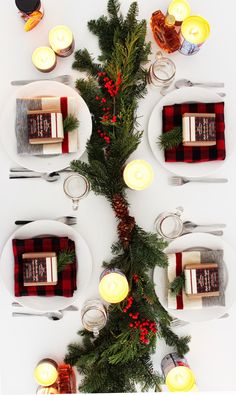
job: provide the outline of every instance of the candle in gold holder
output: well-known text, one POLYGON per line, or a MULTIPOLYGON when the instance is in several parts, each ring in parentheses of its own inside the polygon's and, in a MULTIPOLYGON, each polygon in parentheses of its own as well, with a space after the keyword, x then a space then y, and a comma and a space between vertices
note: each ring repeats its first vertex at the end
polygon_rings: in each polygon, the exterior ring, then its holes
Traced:
POLYGON ((169 15, 173 15, 175 18, 175 24, 177 25, 181 25, 184 20, 189 16, 191 11, 189 3, 185 0, 172 0, 168 8, 168 13, 169 15))
POLYGON ((177 353, 170 353, 163 358, 161 362, 161 366, 167 387, 170 392, 192 392, 197 390, 195 381, 195 377, 186 360, 184 357, 180 357, 177 353))
POLYGON ((128 294, 129 290, 129 287, 128 282, 126 277, 122 272, 117 269, 110 269, 103 271, 100 278, 99 289, 100 296, 106 301, 110 303, 118 303, 125 299, 128 294))
POLYGON ((70 55, 73 52, 74 48, 74 40, 73 35, 70 29, 66 26, 62 25, 59 25, 50 30, 49 35, 49 42, 51 47, 56 54, 61 57, 66 57, 70 55))
POLYGON ((126 165, 124 169, 123 175, 124 181, 129 188, 136 190, 143 190, 149 187, 153 180, 154 175, 152 167, 149 163, 144 160, 133 160, 126 165))
POLYGON ((37 364, 37 365, 34 371, 34 377, 37 383, 42 386, 47 387, 52 386, 50 385, 54 384, 58 377, 58 369, 57 371, 58 366, 56 362, 51 359, 47 358, 42 360, 37 364))
POLYGON ((190 55, 194 54, 198 52, 201 46, 207 39, 210 33, 210 26, 207 20, 200 16, 190 16, 184 20, 181 26, 181 45, 179 49, 180 52, 185 55, 190 55))
POLYGON ((32 60, 33 64, 39 71, 44 72, 49 72, 53 70, 55 68, 56 64, 56 56, 54 52, 51 48, 47 47, 40 47, 36 49, 35 50, 32 55, 32 60))
POLYGON ((53 386, 47 387, 39 386, 36 392, 36 395, 42 395, 55 394, 59 394, 59 393, 58 389, 53 386))

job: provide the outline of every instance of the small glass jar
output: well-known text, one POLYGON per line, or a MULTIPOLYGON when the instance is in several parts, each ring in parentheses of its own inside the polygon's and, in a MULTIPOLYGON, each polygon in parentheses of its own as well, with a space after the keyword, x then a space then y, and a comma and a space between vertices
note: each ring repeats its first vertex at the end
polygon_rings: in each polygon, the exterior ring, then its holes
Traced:
POLYGON ((77 210, 78 209, 79 201, 86 196, 87 196, 90 190, 90 184, 88 180, 83 176, 79 174, 73 174, 75 175, 71 175, 65 179, 63 187, 65 193, 72 201, 72 206, 73 210, 77 210))
POLYGON ((82 323, 85 329, 93 333, 95 337, 99 335, 99 331, 103 328, 105 327, 107 320, 107 310, 103 303, 98 299, 94 299, 92 300, 88 300, 85 304, 82 309, 81 314, 82 323))
POLYGON ((30 30, 39 23, 39 22, 42 18, 44 14, 44 11, 40 0, 15 0, 16 7, 18 8, 20 15, 25 22, 26 22, 31 19, 32 20, 30 24, 28 21, 28 28, 24 30, 30 30))
POLYGON ((173 61, 163 56, 161 52, 157 52, 155 60, 151 65, 148 72, 148 83, 158 87, 166 87, 170 85, 173 81, 175 77, 176 71, 176 67, 173 61))
POLYGON ((183 227, 184 229, 182 218, 181 220, 181 215, 183 211, 183 207, 177 207, 175 212, 164 212, 160 214, 157 218, 155 222, 155 227, 158 234, 166 240, 169 241, 173 240, 178 237, 183 233, 183 227))

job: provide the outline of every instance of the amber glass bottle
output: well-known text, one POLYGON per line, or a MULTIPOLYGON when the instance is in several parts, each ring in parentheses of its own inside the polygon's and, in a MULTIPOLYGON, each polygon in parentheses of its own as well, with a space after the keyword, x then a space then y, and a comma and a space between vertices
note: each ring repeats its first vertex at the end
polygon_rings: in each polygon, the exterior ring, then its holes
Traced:
POLYGON ((162 48, 166 53, 171 53, 179 49, 180 45, 180 38, 179 34, 176 30, 175 25, 175 20, 174 16, 170 15, 166 16, 159 10, 152 14, 151 21, 151 26, 152 30, 155 40, 161 49, 162 48))

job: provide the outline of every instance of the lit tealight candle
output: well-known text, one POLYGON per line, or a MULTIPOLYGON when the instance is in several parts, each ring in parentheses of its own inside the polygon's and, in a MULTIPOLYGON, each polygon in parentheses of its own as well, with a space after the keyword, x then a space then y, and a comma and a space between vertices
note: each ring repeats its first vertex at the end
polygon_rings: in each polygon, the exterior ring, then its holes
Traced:
POLYGON ((44 72, 49 72, 53 70, 55 68, 56 64, 56 56, 54 52, 51 48, 47 47, 40 47, 36 49, 35 50, 32 55, 32 60, 33 64, 39 71, 44 72))
POLYGON ((66 57, 70 55, 73 52, 74 48, 74 40, 73 35, 71 31, 68 27, 63 25, 59 25, 50 30, 49 35, 49 42, 51 47, 56 54, 61 57, 66 57))
POLYGON ((181 46, 179 50, 182 53, 186 55, 190 55, 195 53, 199 51, 201 45, 205 42, 208 37, 210 33, 210 26, 207 20, 200 16, 190 16, 184 20, 181 26, 181 46))
POLYGON ((44 359, 39 362, 34 371, 34 377, 36 381, 39 385, 47 387, 47 386, 51 386, 57 380, 58 376, 57 363, 51 359, 44 359))
POLYGON ((189 16, 191 11, 189 3, 185 0, 173 0, 170 4, 168 8, 168 14, 174 16, 176 21, 176 24, 179 25, 189 16))
POLYGON ((172 369, 168 374, 166 378, 166 384, 170 392, 187 392, 191 391, 196 390, 195 379, 195 377, 191 369, 187 367, 183 366, 179 366, 172 369))
POLYGON ((149 163, 144 160, 133 160, 126 165, 123 174, 124 181, 129 188, 136 190, 143 190, 149 187, 153 180, 154 175, 152 167, 149 163))
POLYGON ((129 291, 129 287, 128 282, 125 275, 123 273, 116 269, 113 269, 109 270, 105 270, 101 275, 99 286, 99 291, 100 295, 103 299, 109 303, 118 303, 125 299, 129 291))

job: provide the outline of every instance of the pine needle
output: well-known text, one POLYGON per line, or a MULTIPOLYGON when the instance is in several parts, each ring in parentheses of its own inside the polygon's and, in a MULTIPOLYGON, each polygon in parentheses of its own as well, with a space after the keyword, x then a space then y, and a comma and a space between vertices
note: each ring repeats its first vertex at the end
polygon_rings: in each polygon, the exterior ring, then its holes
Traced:
POLYGON ((70 132, 76 129, 79 125, 79 121, 74 115, 70 114, 64 119, 63 123, 64 133, 70 132))
POLYGON ((57 269, 58 273, 63 271, 68 264, 72 264, 74 262, 75 258, 75 251, 69 250, 64 250, 60 251, 57 257, 57 269))
POLYGON ((158 139, 158 144, 161 150, 166 150, 170 149, 175 148, 181 144, 182 142, 182 128, 180 127, 174 127, 174 128, 167 132, 162 134, 158 139))
POLYGON ((184 272, 179 276, 178 276, 170 283, 169 287, 170 291, 173 295, 177 295, 181 292, 183 288, 185 283, 185 279, 184 272))

